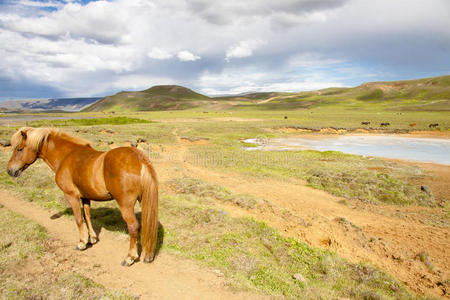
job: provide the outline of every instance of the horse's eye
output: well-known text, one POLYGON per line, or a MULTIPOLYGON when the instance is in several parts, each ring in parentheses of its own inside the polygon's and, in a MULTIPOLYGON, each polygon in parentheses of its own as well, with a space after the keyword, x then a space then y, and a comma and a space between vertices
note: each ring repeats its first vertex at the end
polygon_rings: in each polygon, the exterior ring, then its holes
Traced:
POLYGON ((17 152, 21 152, 23 149, 24 148, 19 148, 18 147, 17 152))

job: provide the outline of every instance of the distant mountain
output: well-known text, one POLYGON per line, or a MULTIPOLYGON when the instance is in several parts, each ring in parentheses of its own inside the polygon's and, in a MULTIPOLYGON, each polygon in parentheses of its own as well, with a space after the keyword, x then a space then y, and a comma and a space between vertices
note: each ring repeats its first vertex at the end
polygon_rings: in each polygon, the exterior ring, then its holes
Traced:
POLYGON ((27 100, 9 100, 0 102, 0 111, 15 111, 19 112, 24 111, 50 111, 48 110, 57 111, 79 111, 85 107, 88 106, 102 98, 103 97, 92 97, 88 98, 65 98, 49 99, 27 100))
POLYGON ((413 80, 384 82, 369 82, 353 88, 330 88, 314 91, 294 93, 270 92, 239 94, 233 96, 211 97, 200 94, 182 86, 170 85, 155 86, 146 90, 135 92, 128 92, 124 91, 111 96, 106 97, 86 108, 82 111, 147 111, 192 109, 213 110, 234 110, 247 109, 270 110, 281 110, 302 109, 323 106, 339 106, 354 109, 361 107, 368 108, 378 106, 387 110, 432 111, 450 111, 450 75, 436 77, 413 80))
POLYGON ((170 110, 178 110, 192 108, 204 105, 212 99, 210 97, 197 93, 185 87, 174 85, 160 85, 142 91, 132 92, 123 91, 111 96, 106 97, 86 108, 82 111, 147 111, 170 110))

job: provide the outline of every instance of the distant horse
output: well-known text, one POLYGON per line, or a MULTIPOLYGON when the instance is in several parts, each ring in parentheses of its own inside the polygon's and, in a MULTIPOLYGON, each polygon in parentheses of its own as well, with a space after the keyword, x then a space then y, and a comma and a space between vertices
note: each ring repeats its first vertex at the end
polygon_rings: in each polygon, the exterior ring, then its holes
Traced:
POLYGON ((388 126, 391 124, 388 122, 383 122, 385 123, 381 123, 380 126, 384 127, 382 126, 388 126))
POLYGON ((434 124, 429 124, 429 128, 435 128, 439 126, 439 124, 437 123, 432 123, 434 124))
POLYGON ((23 127, 12 136, 11 141, 13 152, 7 166, 8 175, 15 177, 19 175, 40 157, 55 173, 55 181, 64 194, 65 198, 71 205, 80 236, 80 241, 77 245, 76 250, 83 250, 87 248, 88 242, 94 245, 97 241, 97 237, 92 225, 90 217, 90 200, 101 201, 116 200, 127 226, 130 237, 129 253, 121 265, 131 266, 138 258, 138 250, 137 243, 139 227, 139 223, 134 213, 134 205, 138 199, 142 206, 142 222, 141 239, 142 247, 141 260, 145 262, 151 262, 154 257, 158 226, 158 184, 156 174, 149 160, 140 150, 130 147, 121 147, 105 152, 101 152, 92 148, 89 142, 54 129, 23 127), (83 206, 88 232, 85 231, 80 205, 80 198, 83 206))
POLYGON ((372 122, 367 121, 363 121, 362 123, 361 121, 361 125, 368 125, 372 122))

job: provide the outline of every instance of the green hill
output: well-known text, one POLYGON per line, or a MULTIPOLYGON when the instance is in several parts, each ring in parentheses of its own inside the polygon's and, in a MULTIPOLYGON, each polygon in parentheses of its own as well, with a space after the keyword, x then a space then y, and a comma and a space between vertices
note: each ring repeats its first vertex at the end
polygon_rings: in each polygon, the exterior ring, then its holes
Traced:
POLYGON ((268 92, 260 93, 251 93, 233 96, 221 97, 209 97, 195 92, 187 88, 174 85, 155 86, 147 90, 135 92, 122 92, 102 99, 85 109, 83 111, 147 111, 197 109, 210 110, 287 110, 331 106, 338 106, 342 108, 353 109, 363 108, 368 109, 398 110, 407 111, 450 111, 450 75, 437 77, 413 80, 385 82, 369 82, 353 88, 329 88, 316 91, 293 93, 268 92))
POLYGON ((185 87, 173 85, 162 85, 160 86, 155 86, 146 90, 135 92, 131 92, 123 91, 111 96, 106 97, 98 101, 92 105, 84 109, 83 111, 146 111, 169 110, 179 110, 192 108, 203 105, 211 98, 195 92, 185 87))
MULTIPOLYGON (((446 111, 450 110, 450 75, 437 77, 414 80, 385 82, 369 82, 353 88, 329 88, 316 91, 296 93, 285 95, 281 95, 267 102, 261 101, 258 105, 258 109, 273 110, 300 109, 305 108, 332 106, 339 106, 343 108, 354 109, 360 108, 371 109, 396 110, 409 111, 446 111)), ((246 108, 243 104, 240 108, 246 108)))

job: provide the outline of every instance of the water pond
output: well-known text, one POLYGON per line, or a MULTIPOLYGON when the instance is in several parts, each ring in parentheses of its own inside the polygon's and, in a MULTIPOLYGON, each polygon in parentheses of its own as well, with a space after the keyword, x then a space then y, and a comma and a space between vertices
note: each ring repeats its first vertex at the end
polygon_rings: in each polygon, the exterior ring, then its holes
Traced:
POLYGON ((415 161, 430 162, 441 164, 450 165, 450 139, 426 138, 417 138, 387 135, 343 135, 341 136, 319 137, 307 137, 303 138, 295 137, 268 139, 248 139, 244 142, 256 144, 256 147, 247 147, 246 150, 286 151, 291 150, 304 150, 308 149, 322 151, 340 151, 346 153, 362 155, 411 160, 415 161))

